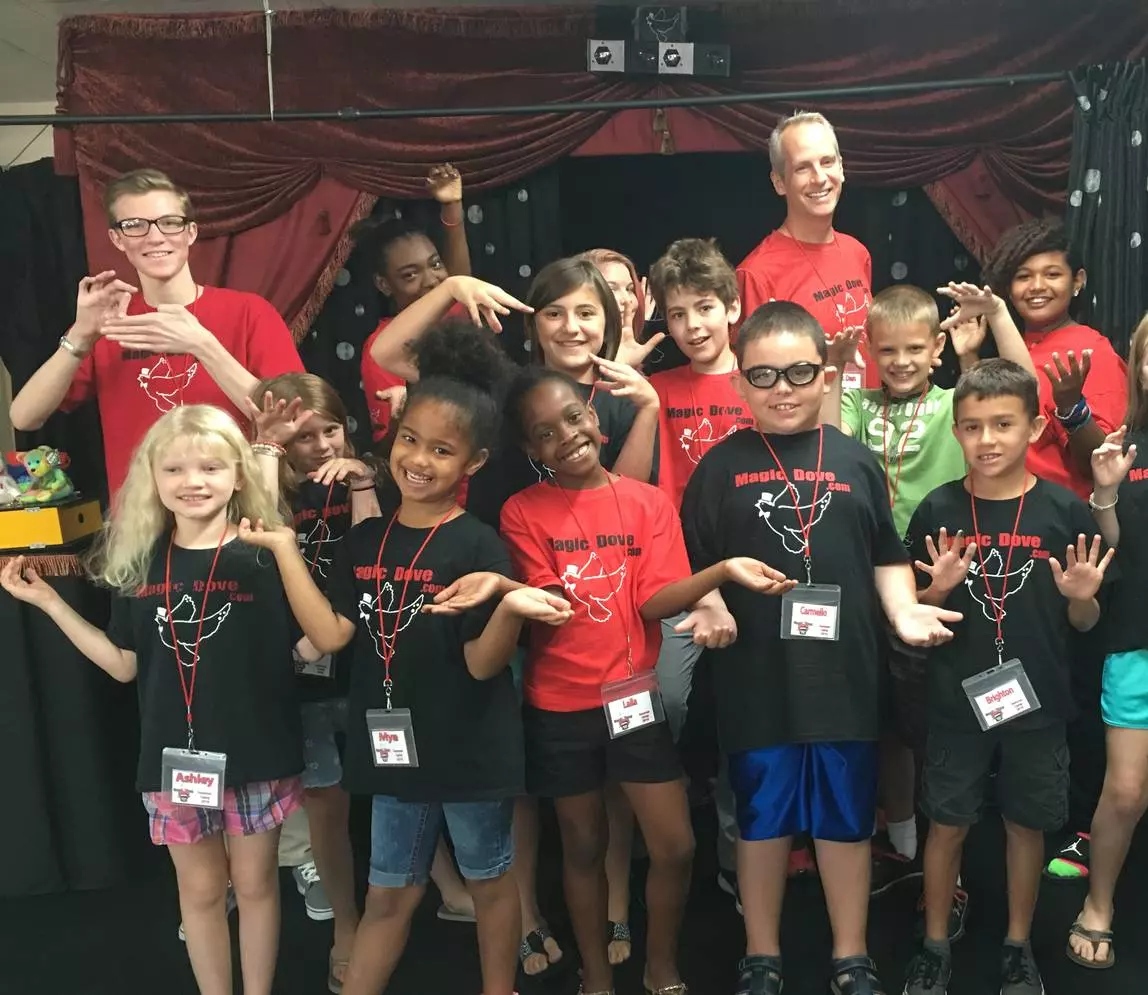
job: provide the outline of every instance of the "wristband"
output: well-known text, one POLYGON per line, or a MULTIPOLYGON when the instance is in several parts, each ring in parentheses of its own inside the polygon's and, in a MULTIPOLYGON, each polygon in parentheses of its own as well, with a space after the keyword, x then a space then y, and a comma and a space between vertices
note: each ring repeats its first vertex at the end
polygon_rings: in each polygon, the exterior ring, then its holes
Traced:
POLYGON ((460 218, 460 221, 451 222, 447 221, 440 212, 440 222, 443 226, 448 228, 457 227, 462 223, 460 218))
POLYGON ((277 443, 264 441, 262 442, 256 442, 251 445, 252 451, 257 455, 280 458, 286 455, 286 448, 277 443))
POLYGON ((81 349, 65 335, 59 339, 59 347, 77 359, 81 359, 88 355, 90 349, 81 349))
POLYGON ((1119 494, 1115 495, 1111 503, 1104 505, 1098 505, 1095 501, 1095 492, 1091 492, 1088 499, 1089 508, 1095 511, 1105 511, 1113 509, 1117 505, 1119 498, 1119 494))
POLYGON ((1054 413, 1056 418, 1070 434, 1084 425, 1093 416, 1086 400, 1082 397, 1072 408, 1068 413, 1062 415, 1058 409, 1054 413))
POLYGON ((373 482, 368 485, 364 486, 353 486, 349 489, 353 492, 362 492, 371 491, 375 490, 375 485, 373 482))

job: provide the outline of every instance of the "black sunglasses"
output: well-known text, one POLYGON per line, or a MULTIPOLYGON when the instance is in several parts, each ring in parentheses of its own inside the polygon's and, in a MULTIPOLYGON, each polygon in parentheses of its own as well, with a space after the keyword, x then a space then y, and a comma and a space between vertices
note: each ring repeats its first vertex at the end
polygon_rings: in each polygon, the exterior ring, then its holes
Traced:
POLYGON ((811 384, 823 370, 823 365, 809 362, 800 362, 781 369, 763 365, 755 366, 742 370, 743 377, 755 388, 766 389, 774 387, 780 378, 784 378, 792 387, 801 387, 811 384))
POLYGON ((137 218, 122 219, 111 226, 126 237, 143 237, 147 235, 153 224, 162 234, 169 235, 177 234, 185 230, 192 219, 174 214, 155 219, 137 218))

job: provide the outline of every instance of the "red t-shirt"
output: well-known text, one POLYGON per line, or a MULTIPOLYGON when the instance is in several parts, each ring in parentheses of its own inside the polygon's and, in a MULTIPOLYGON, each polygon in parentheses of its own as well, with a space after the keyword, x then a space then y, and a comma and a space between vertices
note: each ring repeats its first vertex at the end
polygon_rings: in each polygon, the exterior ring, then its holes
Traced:
POLYGON ((674 508, 680 508, 682 496, 695 467, 710 449, 738 429, 753 426, 753 421, 734 385, 738 372, 707 374, 696 373, 689 365, 654 374, 649 380, 659 395, 659 435, 660 455, 658 485, 669 497, 674 508))
POLYGON ((834 241, 826 244, 801 243, 776 229, 760 243, 736 268, 744 321, 758 307, 772 300, 787 300, 803 306, 818 320, 827 336, 831 338, 847 328, 860 327, 862 331, 861 353, 866 362, 865 371, 859 371, 852 363, 846 366, 844 386, 849 387, 880 387, 880 380, 875 364, 869 362, 865 330, 871 297, 872 264, 869 252, 860 242, 846 234, 834 231, 834 241))
MULTIPOLYGON (((242 426, 248 425, 248 416, 239 410, 196 360, 188 354, 160 354, 126 350, 102 337, 82 362, 60 408, 68 412, 93 397, 99 402, 109 493, 113 498, 124 481, 133 452, 154 422, 166 411, 183 404, 211 404, 226 410, 242 426)), ((293 339, 281 316, 267 300, 252 293, 205 286, 199 299, 187 309, 246 370, 259 379, 304 370, 293 339)), ((133 295, 126 312, 130 315, 153 312, 140 294, 133 295)))
POLYGON ((1029 449, 1026 463, 1029 471, 1039 478, 1049 480, 1074 491, 1086 499, 1093 487, 1091 474, 1082 472, 1068 449, 1068 434, 1056 417, 1051 383, 1043 368, 1046 363, 1053 366, 1052 352, 1059 353, 1062 363, 1067 365, 1067 351, 1072 350, 1078 358, 1083 350, 1092 350, 1090 370, 1084 383, 1083 393, 1090 407, 1094 421, 1107 435, 1123 423, 1127 407, 1127 373, 1125 363, 1102 334, 1088 326, 1073 324, 1045 333, 1027 333, 1024 337, 1037 373, 1040 390, 1041 411, 1048 423, 1040 438, 1029 449))
POLYGON ((639 609, 656 591, 691 574, 679 519, 665 494, 648 484, 621 477, 608 486, 583 491, 565 490, 549 482, 536 484, 508 499, 501 513, 501 532, 520 580, 530 586, 560 588, 575 610, 573 618, 562 626, 531 625, 530 648, 523 684, 525 699, 531 706, 551 711, 568 712, 602 707, 601 685, 627 676, 627 634, 635 674, 652 670, 661 646, 660 620, 643 621, 639 609))

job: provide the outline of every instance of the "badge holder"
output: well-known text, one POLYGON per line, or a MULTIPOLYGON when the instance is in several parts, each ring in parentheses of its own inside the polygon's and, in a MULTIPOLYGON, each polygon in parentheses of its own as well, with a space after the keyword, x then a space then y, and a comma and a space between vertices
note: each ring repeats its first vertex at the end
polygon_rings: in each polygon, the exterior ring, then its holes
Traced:
POLYGON ((781 614, 781 639, 806 639, 828 641, 837 641, 839 637, 839 618, 841 602, 841 586, 829 585, 806 583, 783 594, 781 614))
POLYGON ((638 729, 664 721, 665 715, 656 673, 651 670, 646 672, 602 685, 601 694, 608 725, 610 737, 614 739, 625 735, 638 729))
POLYGON ((395 709, 391 707, 391 692, 393 685, 389 678, 383 682, 386 693, 386 708, 367 710, 366 717, 373 761, 376 767, 391 767, 414 768, 420 766, 413 731, 413 724, 410 710, 403 708, 395 709))
MULTIPOLYGON (((962 686, 982 730, 986 731, 998 727, 1024 715, 1040 710, 1041 705, 1019 659, 1014 658, 962 681, 962 686)), ((1001 646, 998 642, 998 661, 1001 655, 1001 646)))
POLYGON ((293 649, 292 651, 296 675, 323 678, 331 678, 333 674, 333 654, 325 654, 316 661, 306 661, 293 649))
POLYGON ((207 752, 169 747, 163 750, 161 784, 162 793, 172 804, 207 809, 219 810, 223 808, 224 790, 227 758, 225 753, 207 752))

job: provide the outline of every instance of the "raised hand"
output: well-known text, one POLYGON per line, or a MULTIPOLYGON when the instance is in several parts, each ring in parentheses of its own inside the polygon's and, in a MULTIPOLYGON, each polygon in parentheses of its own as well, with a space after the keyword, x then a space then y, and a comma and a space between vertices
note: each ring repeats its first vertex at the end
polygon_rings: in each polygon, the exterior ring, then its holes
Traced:
POLYGON ((950 282, 947 286, 937 287, 937 293, 952 300, 955 305, 954 310, 940 324, 941 331, 948 331, 975 318, 992 317, 1005 308, 1003 300, 995 295, 989 286, 980 287, 968 282, 950 282))
POLYGON ((437 594, 431 603, 425 603, 422 612, 433 614, 456 615, 484 603, 497 595, 506 579, 502 575, 492 572, 473 572, 460 577, 437 594))
POLYGON ((569 602, 555 594, 538 588, 521 587, 505 595, 501 604, 520 618, 544 623, 553 626, 563 625, 572 618, 574 613, 569 602))
POLYGON ((456 203, 462 200, 462 179, 458 170, 450 163, 433 166, 429 171, 426 182, 429 191, 435 200, 442 204, 456 203))
POLYGON ((361 460, 354 458, 337 457, 329 460, 317 469, 311 472, 309 476, 316 484, 328 485, 334 482, 346 482, 350 483, 368 481, 373 481, 375 477, 375 471, 361 460))
POLYGON ((1085 601, 1094 598, 1100 587, 1107 569, 1115 554, 1115 549, 1111 548, 1100 558, 1101 536, 1095 534, 1090 546, 1085 535, 1080 533, 1075 546, 1069 545, 1066 549, 1064 568, 1055 557, 1049 557, 1049 562, 1057 588, 1064 597, 1070 600, 1085 601))
POLYGON ((1052 364, 1044 364, 1043 369, 1050 381, 1057 411, 1066 415, 1083 396, 1083 387, 1091 366, 1091 350, 1085 349, 1078 360, 1074 350, 1066 353, 1067 368, 1056 351, 1052 355, 1052 364))
POLYGON ((454 299, 467 309, 472 322, 476 325, 486 324, 495 332, 503 331, 498 315, 510 315, 511 309, 526 313, 533 313, 533 309, 497 286, 475 278, 466 276, 449 277, 447 283, 454 299))
MULTIPOLYGON (((640 368, 650 354, 665 338, 665 333, 659 332, 649 337, 645 342, 639 343, 635 337, 632 320, 629 322, 623 321, 620 342, 615 359, 617 363, 629 366, 636 370, 640 368)), ((646 296, 646 311, 650 313, 652 298, 646 296)))
POLYGON ((289 527, 285 525, 270 529, 265 528, 262 520, 258 518, 254 524, 247 518, 242 518, 238 526, 238 538, 247 544, 275 551, 287 548, 297 549, 297 541, 295 532, 289 527))
POLYGON ((405 403, 407 394, 407 389, 405 385, 398 385, 379 391, 375 391, 376 398, 390 406, 392 418, 399 416, 405 403))
POLYGON ((758 560, 748 557, 735 557, 725 561, 727 575, 729 580, 755 592, 767 595, 779 595, 797 586, 797 581, 786 577, 784 573, 758 560))
POLYGON ((848 326, 829 338, 827 344, 828 348, 827 365, 833 366, 838 372, 839 379, 847 364, 852 363, 860 368, 864 368, 864 362, 860 355, 859 349, 864 328, 860 326, 848 326))
POLYGON ((656 390, 636 368, 619 360, 611 361, 599 356, 591 356, 592 361, 596 364, 600 377, 594 384, 595 389, 609 392, 618 397, 628 397, 636 408, 657 407, 659 400, 656 390))
POLYGON ((1118 430, 1107 435, 1102 444, 1093 451, 1091 458, 1091 465, 1094 485, 1097 490, 1117 488, 1124 479, 1135 460, 1137 449, 1135 444, 1131 444, 1125 453, 1124 446, 1127 427, 1122 425, 1118 430))
POLYGON ((657 309, 656 302, 649 287, 648 280, 645 276, 640 279, 641 294, 644 305, 644 318, 645 322, 650 322, 653 318, 657 309))
POLYGON ((971 565, 977 549, 975 542, 964 543, 963 532, 959 531, 950 539, 946 529, 942 527, 935 543, 931 535, 925 538, 926 551, 930 558, 930 562, 915 561, 915 567, 930 577, 932 586, 938 590, 951 591, 963 582, 971 565))
POLYGON ((682 634, 691 633, 694 643, 709 649, 723 648, 733 643, 737 637, 737 628, 735 619, 727 609, 705 604, 690 611, 683 620, 674 626, 674 631, 682 634))
POLYGON ((138 292, 138 288, 118 279, 114 271, 109 270, 80 280, 76 303, 76 317, 74 326, 76 333, 84 338, 85 342, 75 344, 89 346, 97 338, 101 326, 105 321, 124 316, 132 294, 138 292))
POLYGON ((944 624, 961 621, 963 617, 962 613, 924 604, 913 604, 902 609, 890 620, 899 639, 907 645, 921 647, 938 645, 953 639, 953 632, 944 624))
POLYGON ((45 610, 53 603, 62 600, 58 592, 43 580, 32 566, 27 564, 24 556, 17 556, 8 562, 0 572, 0 584, 13 598, 45 610))
POLYGON ((188 308, 172 304, 159 304, 156 311, 136 315, 114 316, 103 321, 99 330, 103 336, 127 349, 169 354, 182 354, 197 355, 197 351, 211 335, 188 308))
POLYGON ((276 401, 271 392, 264 392, 262 407, 258 406, 250 397, 243 400, 246 412, 256 430, 256 442, 269 442, 284 446, 291 442, 298 433, 302 426, 315 412, 303 408, 302 398, 296 398, 289 402, 282 399, 276 401))

